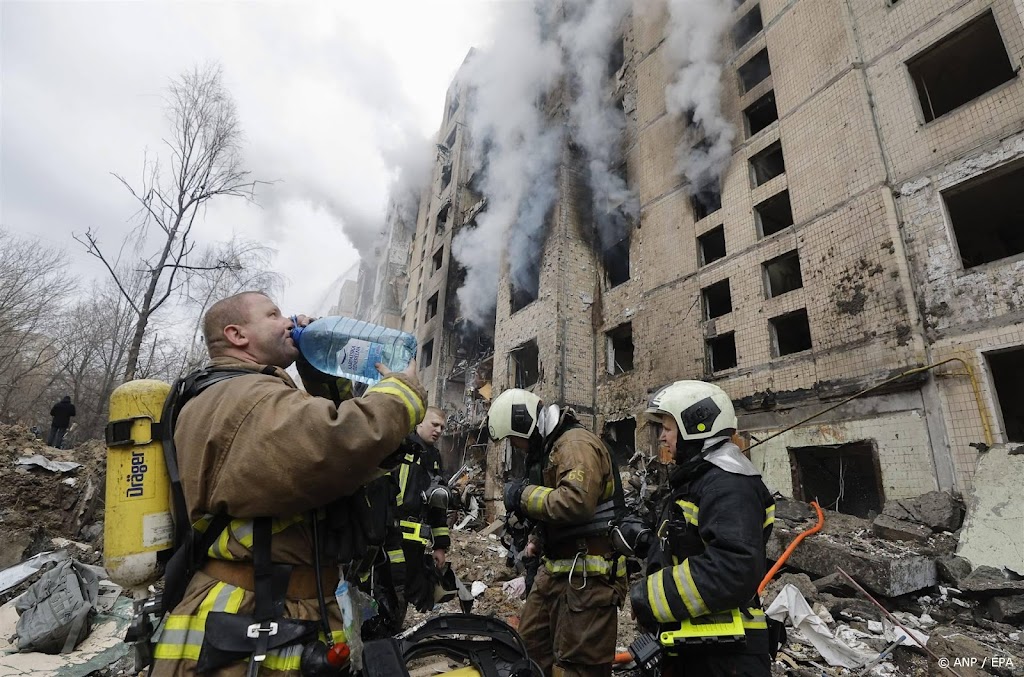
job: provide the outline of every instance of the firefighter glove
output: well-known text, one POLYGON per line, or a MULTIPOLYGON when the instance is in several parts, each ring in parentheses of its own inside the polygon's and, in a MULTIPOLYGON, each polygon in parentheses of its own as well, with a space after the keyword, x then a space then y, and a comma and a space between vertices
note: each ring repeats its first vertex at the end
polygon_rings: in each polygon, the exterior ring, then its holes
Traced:
POLYGON ((646 632, 656 632, 658 628, 658 624, 655 619, 646 595, 647 579, 642 579, 632 585, 630 592, 630 603, 633 615, 640 630, 646 632))
POLYGON ((639 517, 630 516, 621 520, 621 522, 613 527, 611 532, 613 547, 619 553, 628 557, 634 557, 642 559, 646 558, 650 550, 651 545, 655 538, 653 533, 639 517))
POLYGON ((517 479, 506 482, 504 489, 504 505, 506 512, 520 515, 524 514, 521 508, 521 499, 526 483, 523 479, 517 479))

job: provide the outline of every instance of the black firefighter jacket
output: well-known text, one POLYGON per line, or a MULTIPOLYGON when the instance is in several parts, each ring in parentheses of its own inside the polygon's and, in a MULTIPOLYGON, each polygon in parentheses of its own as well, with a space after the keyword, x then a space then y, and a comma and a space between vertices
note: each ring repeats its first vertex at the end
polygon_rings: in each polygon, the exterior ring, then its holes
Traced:
POLYGON ((768 653, 766 620, 759 601, 757 589, 767 570, 766 544, 773 526, 775 506, 773 498, 760 477, 730 473, 704 460, 692 470, 683 466, 676 469, 670 479, 670 491, 662 502, 656 530, 661 539, 648 558, 646 579, 634 585, 631 591, 631 602, 641 626, 649 629, 678 630, 682 620, 737 609, 742 612, 747 647, 730 650, 746 653, 768 653))

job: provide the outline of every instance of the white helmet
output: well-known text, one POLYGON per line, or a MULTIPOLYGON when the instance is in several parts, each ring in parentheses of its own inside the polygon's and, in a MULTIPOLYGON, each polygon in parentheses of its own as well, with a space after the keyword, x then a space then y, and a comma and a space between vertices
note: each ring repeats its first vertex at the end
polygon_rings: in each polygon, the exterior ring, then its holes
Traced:
POLYGON ((651 398, 645 413, 650 414, 666 414, 673 416, 683 440, 698 440, 719 436, 722 431, 737 428, 737 419, 731 399, 720 387, 702 381, 682 380, 673 383, 658 390, 651 398))
POLYGON ((488 432, 492 441, 499 441, 507 437, 511 436, 529 439, 537 426, 538 417, 541 406, 541 399, 536 395, 523 389, 513 388, 504 391, 492 401, 488 414, 488 432))

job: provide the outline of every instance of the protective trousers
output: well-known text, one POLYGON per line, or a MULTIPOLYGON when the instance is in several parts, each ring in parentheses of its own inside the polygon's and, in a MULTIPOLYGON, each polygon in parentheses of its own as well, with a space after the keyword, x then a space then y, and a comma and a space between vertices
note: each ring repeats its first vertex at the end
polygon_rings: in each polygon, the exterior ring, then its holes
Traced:
POLYGON ((542 566, 522 610, 519 632, 525 643, 529 657, 539 665, 547 676, 609 677, 616 646, 618 609, 626 596, 626 581, 621 576, 613 583, 604 575, 590 575, 585 580, 585 586, 578 576, 572 579, 572 586, 568 576, 563 574, 553 575, 542 566))

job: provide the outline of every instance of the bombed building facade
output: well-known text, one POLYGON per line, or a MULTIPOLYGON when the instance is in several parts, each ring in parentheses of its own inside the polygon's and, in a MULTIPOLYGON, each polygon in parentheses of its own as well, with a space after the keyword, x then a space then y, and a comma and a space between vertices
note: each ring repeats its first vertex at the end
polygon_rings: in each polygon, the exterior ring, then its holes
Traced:
MULTIPOLYGON (((572 407, 625 461, 636 450, 653 453, 655 441, 641 414, 651 391, 676 379, 710 379, 732 395, 751 458, 774 490, 863 516, 886 501, 938 489, 968 490, 978 455, 995 442, 1024 440, 1024 284, 1024 91, 1024 7, 1013 0, 851 0, 838 6, 828 0, 588 3, 566 1, 522 18, 525 33, 497 59, 518 67, 500 78, 505 100, 489 88, 486 55, 471 53, 448 92, 432 179, 420 202, 414 231, 386 258, 407 273, 399 323, 418 337, 420 379, 451 418, 443 449, 454 468, 469 454, 488 452, 488 498, 495 498, 505 462, 502 449, 488 448, 483 422, 491 395, 516 385, 572 407), (586 45, 566 40, 559 27, 574 22, 572 33, 594 36, 586 45)), ((375 281, 386 288, 399 278, 389 271, 375 281)))

